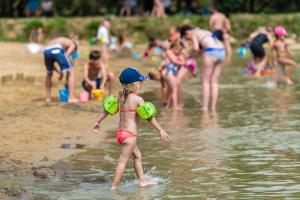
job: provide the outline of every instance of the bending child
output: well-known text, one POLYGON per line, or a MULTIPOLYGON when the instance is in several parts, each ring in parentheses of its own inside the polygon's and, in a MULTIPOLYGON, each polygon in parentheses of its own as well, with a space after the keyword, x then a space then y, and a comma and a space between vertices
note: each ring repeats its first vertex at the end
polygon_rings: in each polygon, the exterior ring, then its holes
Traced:
POLYGON ((139 183, 142 188, 151 184, 145 180, 141 159, 141 153, 136 143, 137 137, 137 113, 142 118, 148 121, 159 133, 162 139, 166 141, 170 139, 169 135, 163 130, 156 120, 154 116, 156 112, 154 105, 148 102, 144 102, 143 98, 137 95, 141 88, 142 82, 149 79, 134 68, 127 68, 122 71, 119 78, 122 85, 122 88, 120 92, 119 98, 113 96, 107 97, 104 101, 104 111, 100 113, 93 127, 93 132, 99 132, 100 128, 100 123, 110 114, 114 114, 120 110, 120 115, 119 128, 117 131, 117 141, 122 145, 122 149, 116 170, 114 180, 112 184, 111 190, 115 190, 122 177, 129 158, 133 155, 134 157, 134 166, 136 173, 139 178, 139 183))
POLYGON ((179 68, 185 65, 185 60, 182 51, 184 48, 184 46, 182 42, 174 42, 166 52, 166 57, 165 66, 162 71, 163 76, 166 81, 168 88, 168 98, 167 107, 173 107, 171 108, 175 110, 179 110, 181 109, 178 104, 178 88, 181 86, 177 84, 176 78, 179 68))

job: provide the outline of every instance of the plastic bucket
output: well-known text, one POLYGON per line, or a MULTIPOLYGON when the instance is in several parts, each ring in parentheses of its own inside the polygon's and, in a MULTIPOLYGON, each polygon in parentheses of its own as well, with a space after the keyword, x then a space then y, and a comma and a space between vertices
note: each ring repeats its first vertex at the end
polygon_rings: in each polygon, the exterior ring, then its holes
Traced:
POLYGON ((89 100, 89 93, 85 91, 81 91, 79 97, 80 95, 80 100, 79 98, 80 103, 87 103, 89 100))
POLYGON ((96 99, 97 100, 102 101, 104 98, 104 90, 102 89, 94 89, 96 90, 92 90, 92 94, 96 99))
POLYGON ((68 97, 69 95, 68 90, 64 89, 66 88, 61 88, 59 91, 59 95, 61 103, 62 102, 68 102, 68 97))

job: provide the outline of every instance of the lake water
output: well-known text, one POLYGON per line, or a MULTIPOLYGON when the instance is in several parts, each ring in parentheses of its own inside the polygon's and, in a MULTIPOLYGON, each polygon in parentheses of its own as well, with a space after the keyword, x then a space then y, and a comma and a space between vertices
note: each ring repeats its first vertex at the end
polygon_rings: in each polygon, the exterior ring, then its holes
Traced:
MULTIPOLYGON (((280 199, 300 199, 300 87, 295 74, 295 85, 288 87, 283 84, 276 88, 271 78, 264 77, 260 80, 243 77, 240 72, 240 67, 226 67, 221 80, 218 113, 202 113, 197 107, 200 103, 200 82, 198 78, 188 80, 184 85, 185 99, 185 107, 183 111, 174 112, 160 108, 158 120, 172 138, 172 142, 168 143, 162 142, 155 131, 144 122, 141 122, 138 137, 138 144, 143 156, 143 164, 147 178, 158 184, 145 188, 139 188, 132 161, 130 161, 119 188, 116 192, 110 192, 110 188, 121 146, 115 140, 115 130, 111 130, 111 134, 106 134, 103 142, 94 147, 81 146, 86 152, 75 155, 54 165, 57 175, 52 181, 45 181, 32 177, 26 177, 16 178, 18 183, 27 190, 37 195, 45 196, 49 199, 74 199, 78 200, 101 199, 225 199, 269 199, 273 197, 280 199)), ((160 94, 153 90, 144 94, 144 98, 160 105, 160 94)))

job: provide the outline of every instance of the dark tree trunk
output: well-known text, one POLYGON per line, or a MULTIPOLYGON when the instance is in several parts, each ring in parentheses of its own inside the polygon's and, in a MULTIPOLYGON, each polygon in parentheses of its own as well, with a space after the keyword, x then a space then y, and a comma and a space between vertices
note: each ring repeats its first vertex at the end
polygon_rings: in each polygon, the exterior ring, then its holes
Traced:
POLYGON ((249 5, 249 9, 250 13, 256 12, 255 11, 255 2, 257 1, 253 0, 250 0, 249 5))
POLYGON ((176 11, 177 13, 181 11, 182 5, 181 4, 181 0, 177 0, 176 3, 176 11))
POLYGON ((257 12, 261 12, 272 3, 272 0, 263 0, 260 6, 257 11, 257 12))

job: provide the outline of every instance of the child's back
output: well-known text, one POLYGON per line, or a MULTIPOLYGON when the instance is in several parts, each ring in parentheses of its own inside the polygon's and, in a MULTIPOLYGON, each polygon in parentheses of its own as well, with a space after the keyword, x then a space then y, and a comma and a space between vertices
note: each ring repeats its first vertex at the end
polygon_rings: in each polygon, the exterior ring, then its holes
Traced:
POLYGON ((277 56, 280 58, 281 57, 286 57, 286 43, 285 41, 281 39, 277 39, 276 41, 275 39, 274 46, 277 56))
POLYGON ((134 132, 137 132, 137 119, 138 119, 137 115, 136 110, 138 106, 143 104, 144 102, 144 100, 139 96, 134 93, 130 93, 127 98, 126 100, 121 100, 120 105, 120 117, 119 128, 122 129, 134 132))

